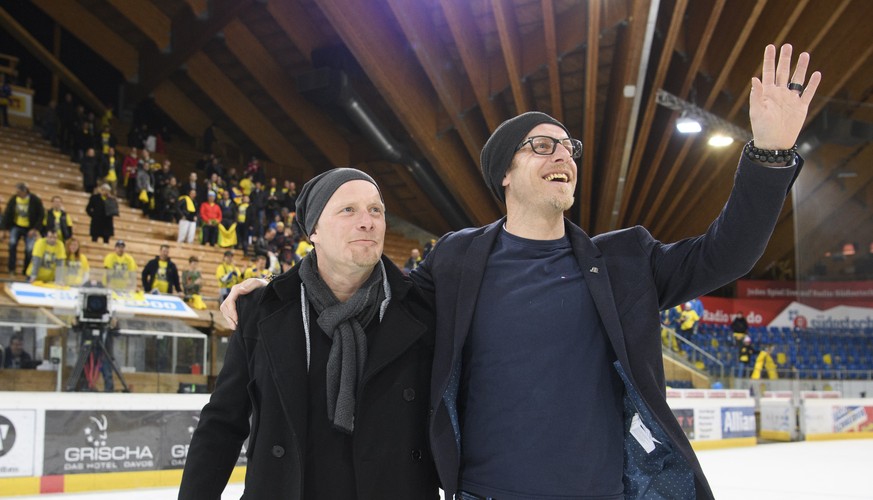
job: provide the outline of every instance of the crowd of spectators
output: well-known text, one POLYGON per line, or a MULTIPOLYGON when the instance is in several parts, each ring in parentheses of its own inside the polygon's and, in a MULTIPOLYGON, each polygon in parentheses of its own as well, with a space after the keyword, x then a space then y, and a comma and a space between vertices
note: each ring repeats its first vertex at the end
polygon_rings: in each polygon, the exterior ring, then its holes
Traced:
MULTIPOLYGON (((171 160, 166 157, 164 143, 169 139, 165 126, 156 134, 145 123, 135 124, 127 135, 127 146, 121 146, 112 131, 113 111, 110 106, 99 118, 79 104, 67 93, 60 104, 50 103, 38 121, 44 137, 79 164, 83 190, 90 195, 85 211, 90 219, 88 237, 107 246, 115 239, 116 218, 121 217, 118 200, 122 198, 153 220, 177 223, 177 243, 197 243, 225 249, 223 261, 214 272, 222 295, 245 277, 278 274, 296 265, 313 247, 294 222, 297 187, 294 181, 267 177, 261 162, 255 157, 239 168, 228 166, 209 148, 182 180, 177 179, 171 160), (238 268, 234 263, 235 249, 248 264, 238 268)), ((15 196, 8 200, 0 225, 8 234, 9 255, 7 265, 11 277, 16 273, 19 242, 25 241, 23 274, 28 281, 73 285, 89 279, 89 262, 76 238, 72 220, 58 196, 52 197, 50 210, 46 210, 40 197, 30 191, 25 183, 19 183, 15 196)), ((171 293, 199 300, 202 283, 197 256, 188 257, 188 267, 181 274, 169 257, 169 246, 162 245, 157 256, 146 264, 139 279, 130 277, 140 268, 126 251, 124 240, 115 240, 114 250, 101 257, 108 285, 131 291, 139 282, 144 292, 171 293)), ((423 257, 416 248, 404 269, 412 270, 423 257)))

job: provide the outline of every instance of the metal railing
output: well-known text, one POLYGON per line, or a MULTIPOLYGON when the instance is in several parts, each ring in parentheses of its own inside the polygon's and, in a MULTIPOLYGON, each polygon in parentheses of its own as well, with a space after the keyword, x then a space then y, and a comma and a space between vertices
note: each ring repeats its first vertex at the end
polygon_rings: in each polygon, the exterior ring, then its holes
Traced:
POLYGON ((697 365, 697 361, 703 361, 705 366, 707 364, 704 360, 708 360, 712 365, 717 366, 718 373, 713 373, 705 368, 703 372, 714 376, 720 380, 725 380, 726 368, 723 362, 703 349, 693 342, 680 334, 676 333, 673 328, 665 327, 667 333, 666 337, 662 337, 662 353, 672 359, 676 360, 692 369, 700 371, 697 365), (688 346, 684 349, 682 346, 688 346))

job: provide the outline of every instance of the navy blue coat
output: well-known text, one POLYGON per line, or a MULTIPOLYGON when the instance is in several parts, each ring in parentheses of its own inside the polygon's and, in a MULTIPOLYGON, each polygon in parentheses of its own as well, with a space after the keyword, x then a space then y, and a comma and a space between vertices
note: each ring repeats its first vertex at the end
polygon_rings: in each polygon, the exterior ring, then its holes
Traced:
MULTIPOLYGON (((595 303, 601 321, 616 357, 616 367, 625 383, 625 494, 627 498, 712 498, 712 492, 689 443, 667 403, 659 326, 659 311, 705 294, 748 273, 763 253, 774 228, 787 193, 802 165, 800 158, 796 167, 767 168, 742 158, 737 171, 734 188, 722 212, 703 235, 665 245, 640 226, 589 237, 581 228, 565 220, 566 231, 595 303), (648 455, 628 433, 632 414, 638 413, 655 438, 664 444, 648 455)), ((456 403, 463 347, 471 324, 487 260, 505 219, 484 227, 467 229, 445 235, 411 276, 436 301, 437 331, 431 390, 430 441, 443 488, 449 495, 457 491, 460 456, 460 435, 456 403)))

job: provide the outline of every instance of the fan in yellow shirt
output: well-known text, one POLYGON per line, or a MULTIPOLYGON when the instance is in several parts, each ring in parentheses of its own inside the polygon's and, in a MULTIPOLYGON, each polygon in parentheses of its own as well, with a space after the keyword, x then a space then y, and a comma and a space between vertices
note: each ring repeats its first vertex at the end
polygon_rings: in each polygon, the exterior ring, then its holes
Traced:
POLYGON ((55 274, 56 268, 59 262, 63 262, 66 258, 66 251, 62 242, 58 240, 57 232, 48 232, 46 236, 37 240, 34 245, 32 253, 32 260, 26 271, 28 277, 28 281, 40 281, 46 283, 53 283, 55 279, 55 274))
POLYGON ((269 278, 272 274, 270 270, 266 268, 267 260, 267 256, 263 255, 256 255, 255 264, 252 268, 247 268, 243 275, 243 279, 254 278, 269 278))
POLYGON ((223 302, 230 292, 232 286, 240 282, 242 273, 233 263, 233 252, 229 250, 224 252, 223 261, 217 266, 216 275, 219 282, 219 303, 223 302))
POLYGON ((126 243, 122 240, 117 240, 115 244, 115 251, 107 255, 104 259, 104 267, 107 273, 107 287, 112 289, 123 290, 131 288, 135 288, 136 278, 134 272, 138 269, 135 261, 131 255, 125 253, 126 243))
POLYGON ((88 280, 90 267, 87 257, 81 252, 80 243, 74 236, 66 241, 66 248, 65 275, 63 283, 68 286, 79 286, 88 280))

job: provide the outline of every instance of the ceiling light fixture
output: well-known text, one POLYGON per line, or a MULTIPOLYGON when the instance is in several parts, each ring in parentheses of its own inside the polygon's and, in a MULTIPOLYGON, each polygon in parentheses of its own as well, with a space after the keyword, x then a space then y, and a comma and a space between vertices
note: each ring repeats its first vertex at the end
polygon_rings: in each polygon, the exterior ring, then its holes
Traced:
POLYGON ((734 143, 734 138, 724 134, 720 132, 718 132, 709 137, 708 143, 709 145, 715 147, 725 147, 730 145, 734 143))
POLYGON ((657 104, 672 110, 682 112, 681 116, 676 122, 676 127, 679 132, 688 134, 700 132, 704 127, 711 130, 718 130, 721 135, 730 137, 739 142, 744 143, 752 139, 752 134, 747 130, 739 127, 716 115, 662 89, 656 91, 656 100, 657 104), (693 118, 697 125, 692 125, 690 118, 693 118))
POLYGON ((676 129, 683 134, 695 134, 702 131, 702 125, 698 119, 687 113, 683 112, 682 116, 676 121, 676 129))

